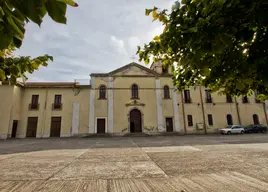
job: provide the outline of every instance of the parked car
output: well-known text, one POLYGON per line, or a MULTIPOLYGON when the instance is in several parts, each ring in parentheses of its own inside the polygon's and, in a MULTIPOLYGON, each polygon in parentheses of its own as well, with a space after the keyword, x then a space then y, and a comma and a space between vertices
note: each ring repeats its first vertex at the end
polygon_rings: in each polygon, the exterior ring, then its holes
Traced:
POLYGON ((234 134, 243 134, 245 131, 244 127, 241 125, 227 125, 229 126, 224 127, 226 128, 220 129, 221 134, 229 134, 227 135, 234 134))
POLYGON ((245 133, 263 133, 267 132, 267 128, 266 126, 261 124, 257 124, 257 125, 252 124, 245 127, 245 133))

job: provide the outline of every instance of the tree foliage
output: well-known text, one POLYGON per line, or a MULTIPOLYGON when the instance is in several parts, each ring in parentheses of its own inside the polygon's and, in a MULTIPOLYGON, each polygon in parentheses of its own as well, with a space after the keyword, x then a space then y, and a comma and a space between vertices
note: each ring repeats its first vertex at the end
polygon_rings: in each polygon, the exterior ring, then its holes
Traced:
POLYGON ((56 22, 66 24, 66 10, 67 4, 71 6, 77 7, 78 5, 71 0, 0 0, 0 81, 7 80, 11 80, 14 82, 17 78, 21 77, 26 78, 25 73, 26 72, 32 73, 35 70, 41 65, 46 67, 48 61, 54 59, 50 56, 46 55, 38 57, 33 59, 27 56, 25 57, 14 56, 13 51, 17 48, 21 47, 25 32, 25 24, 30 21, 35 23, 40 26, 42 22, 45 15, 47 14, 56 22))
POLYGON ((267 14, 268 10, 268 0, 182 0, 181 3, 175 2, 170 12, 166 10, 161 11, 157 8, 151 9, 146 9, 145 15, 152 15, 154 20, 160 21, 165 27, 161 35, 157 36, 142 48, 138 47, 137 55, 139 54, 140 61, 150 62, 152 56, 154 61, 161 59, 164 65, 175 65, 173 81, 180 91, 181 90, 193 85, 202 85, 209 88, 213 91, 220 91, 223 93, 237 96, 251 93, 256 90, 261 96, 268 97, 268 38, 267 34, 268 20, 267 14))

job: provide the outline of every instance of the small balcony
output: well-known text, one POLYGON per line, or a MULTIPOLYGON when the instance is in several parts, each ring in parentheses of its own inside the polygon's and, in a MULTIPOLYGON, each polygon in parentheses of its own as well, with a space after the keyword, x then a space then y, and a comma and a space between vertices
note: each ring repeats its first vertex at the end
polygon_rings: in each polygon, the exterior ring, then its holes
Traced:
POLYGON ((30 103, 29 106, 29 110, 39 110, 39 104, 30 103))
POLYGON ((53 103, 52 106, 52 110, 62 110, 62 105, 64 104, 60 103, 53 103))

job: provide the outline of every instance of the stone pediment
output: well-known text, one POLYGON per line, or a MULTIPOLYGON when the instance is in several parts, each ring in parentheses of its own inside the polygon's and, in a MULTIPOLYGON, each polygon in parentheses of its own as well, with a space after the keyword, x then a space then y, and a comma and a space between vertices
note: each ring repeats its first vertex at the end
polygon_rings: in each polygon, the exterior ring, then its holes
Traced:
POLYGON ((131 63, 129 64, 109 73, 112 76, 155 76, 157 75, 156 72, 155 72, 150 69, 136 63, 131 63))
POLYGON ((145 106, 145 104, 138 101, 136 100, 132 100, 134 101, 131 101, 125 104, 127 106, 145 106))

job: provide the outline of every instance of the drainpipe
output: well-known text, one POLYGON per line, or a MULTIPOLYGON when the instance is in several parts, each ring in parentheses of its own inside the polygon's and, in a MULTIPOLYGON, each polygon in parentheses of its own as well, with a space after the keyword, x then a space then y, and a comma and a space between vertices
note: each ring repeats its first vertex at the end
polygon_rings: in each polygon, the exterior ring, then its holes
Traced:
POLYGON ((266 104, 267 103, 263 102, 263 108, 266 122, 266 125, 268 125, 268 122, 266 108, 266 104))
POLYGON ((185 119, 185 112, 184 103, 184 99, 182 91, 181 92, 181 100, 182 106, 183 120, 184 129, 184 133, 187 134, 186 124, 185 119))
POLYGON ((202 91, 201 86, 199 86, 200 98, 201 102, 201 106, 203 118, 204 129, 204 133, 207 134, 207 128, 205 119, 205 115, 203 101, 202 91))
POLYGON ((241 120, 239 111, 238 104, 236 97, 233 99, 235 99, 236 111, 237 111, 238 121, 241 126, 241 120))

